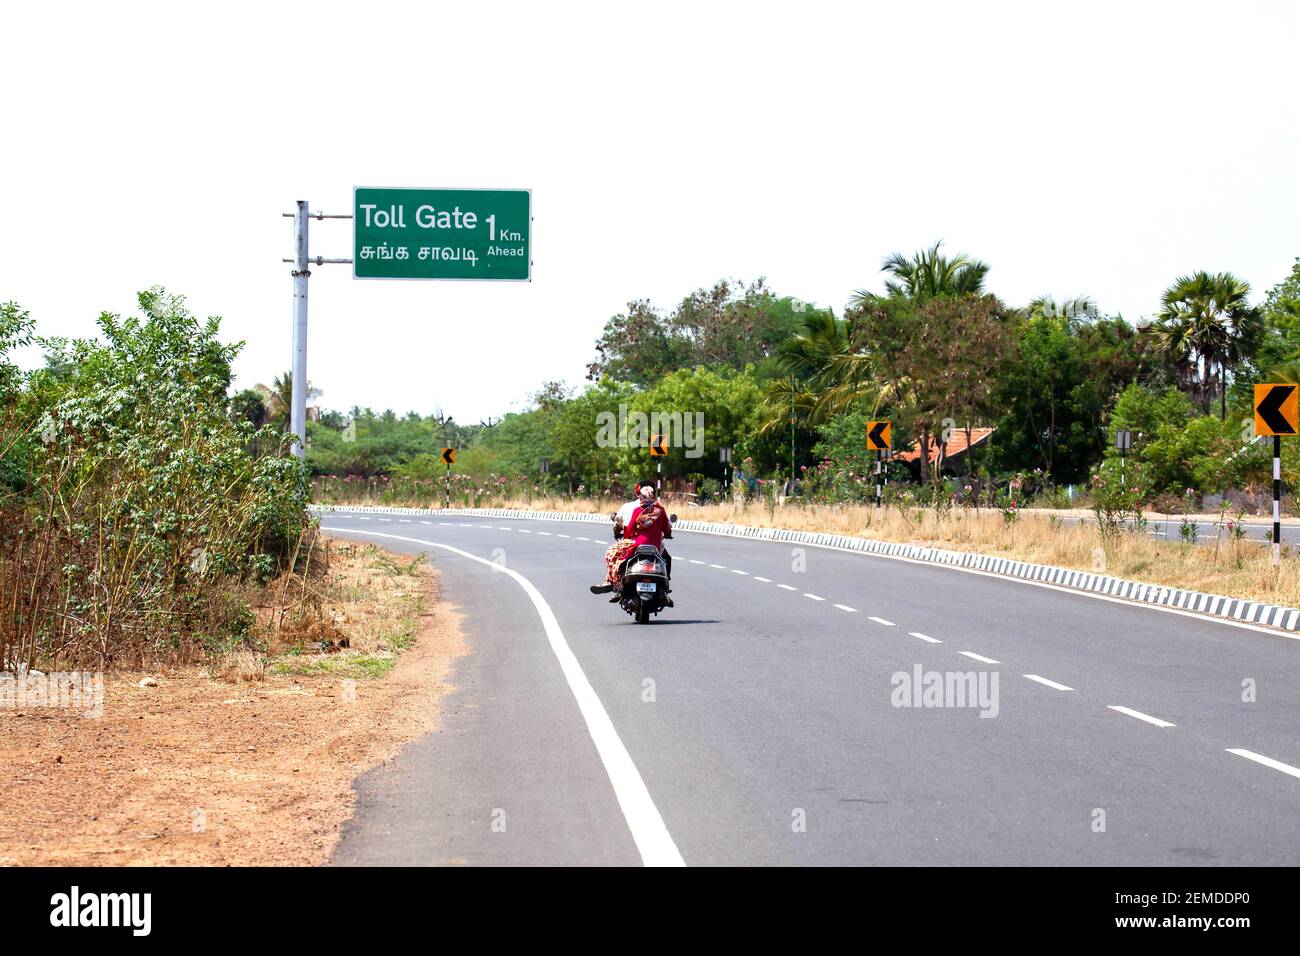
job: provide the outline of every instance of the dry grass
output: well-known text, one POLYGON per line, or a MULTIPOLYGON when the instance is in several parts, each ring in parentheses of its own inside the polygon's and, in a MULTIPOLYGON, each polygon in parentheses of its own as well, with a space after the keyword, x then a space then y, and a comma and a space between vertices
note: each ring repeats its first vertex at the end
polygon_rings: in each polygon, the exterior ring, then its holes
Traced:
MULTIPOLYGON (((1009 525, 998 510, 953 508, 944 513, 931 509, 893 507, 878 513, 873 507, 860 505, 789 504, 773 507, 760 502, 696 506, 677 505, 681 519, 839 534, 1005 556, 1033 562, 1104 573, 1158 585, 1165 585, 1290 606, 1300 606, 1300 561, 1284 547, 1281 568, 1272 567, 1269 549, 1257 541, 1231 540, 1226 532, 1192 546, 1177 539, 1179 516, 1169 519, 1171 541, 1156 539, 1145 533, 1123 533, 1106 546, 1089 512, 1070 512, 1079 522, 1067 525, 1051 513, 1026 510, 1009 525)), ((492 507, 564 512, 610 513, 623 502, 550 497, 499 502, 492 507)), ((412 508, 428 505, 411 501, 412 508)), ((1148 517, 1154 523, 1166 517, 1148 517)))

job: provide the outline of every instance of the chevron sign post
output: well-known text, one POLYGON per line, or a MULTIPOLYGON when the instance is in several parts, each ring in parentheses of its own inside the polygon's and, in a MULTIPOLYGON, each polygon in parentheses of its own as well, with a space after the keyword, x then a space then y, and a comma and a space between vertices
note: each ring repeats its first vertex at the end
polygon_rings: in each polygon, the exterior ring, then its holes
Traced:
POLYGON ((1254 403, 1255 435, 1273 435, 1273 512, 1272 565, 1280 566, 1280 504, 1281 482, 1280 456, 1282 435, 1295 435, 1300 433, 1300 401, 1297 396, 1300 386, 1293 384, 1255 384, 1254 389, 1254 403))

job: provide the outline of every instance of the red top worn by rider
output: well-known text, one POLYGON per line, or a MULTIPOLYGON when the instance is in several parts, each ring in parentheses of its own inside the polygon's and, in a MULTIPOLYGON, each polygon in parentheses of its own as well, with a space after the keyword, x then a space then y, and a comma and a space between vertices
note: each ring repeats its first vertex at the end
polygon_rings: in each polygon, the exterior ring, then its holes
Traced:
POLYGON ((662 550, 665 535, 671 536, 672 527, 665 509, 656 501, 652 501, 648 504, 643 504, 635 509, 624 531, 623 538, 632 540, 637 547, 645 544, 650 544, 662 550))

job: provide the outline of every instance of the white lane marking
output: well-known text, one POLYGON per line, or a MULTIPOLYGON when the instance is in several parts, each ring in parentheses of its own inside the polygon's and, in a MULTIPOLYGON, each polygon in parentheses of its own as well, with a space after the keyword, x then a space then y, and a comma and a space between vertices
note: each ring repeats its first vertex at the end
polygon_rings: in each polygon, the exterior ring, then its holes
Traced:
POLYGON ((577 540, 591 542, 589 541, 593 540, 583 536, 579 536, 575 539, 577 540))
POLYGON ((778 584, 777 586, 782 589, 790 591, 795 591, 798 589, 790 585, 782 584, 778 584))
POLYGON ((689 559, 691 564, 702 565, 706 562, 704 562, 699 560, 693 559, 689 559))
POLYGON ((1051 688, 1061 691, 1071 691, 1075 689, 1068 686, 1051 680, 1035 674, 1023 674, 1025 678, 1051 688))
POLYGON ((458 523, 460 527, 464 527, 471 528, 475 526, 471 523, 458 523))
POLYGON ((909 632, 910 636, 912 636, 926 642, 936 644, 942 644, 941 640, 931 637, 919 632, 909 632))
POLYGON ((802 595, 815 601, 824 601, 826 598, 810 593, 806 592, 802 595))
POLYGON ((424 525, 431 525, 434 523, 433 522, 421 519, 420 523, 424 525))
POLYGON ((441 521, 437 523, 442 526, 452 526, 453 523, 449 522, 441 521))
POLYGON ((1269 757, 1240 748, 1228 748, 1227 752, 1240 756, 1294 777, 1300 778, 1300 769, 1269 757))
POLYGON ((726 569, 724 565, 714 564, 710 563, 709 566, 715 569, 726 569))
POLYGON ((556 537, 557 536, 563 538, 570 538, 571 536, 567 534, 557 533, 556 537))
POLYGON ((492 525, 488 524, 480 524, 479 527, 481 528, 492 529, 493 527, 492 525))
POLYGON ((771 583, 771 579, 759 576, 753 576, 754 580, 765 583, 771 583))
MULTIPOLYGON (((370 533, 375 537, 383 537, 446 550, 487 566, 514 579, 529 597, 542 622, 550 646, 558 660, 569 687, 574 696, 611 783, 645 866, 686 866, 684 861, 647 789, 643 780, 604 707, 567 642, 552 609, 538 590, 529 580, 513 569, 454 547, 436 542, 386 534, 370 533)), ((332 532, 366 534, 356 530, 328 528, 332 532)))
POLYGON ((735 574, 747 576, 749 574, 741 570, 735 569, 731 569, 731 573, 735 573, 735 574))
POLYGON ((533 533, 529 530, 520 528, 522 529, 515 529, 520 533, 533 533))
POLYGON ((358 517, 357 521, 358 520, 367 521, 373 520, 369 517, 358 517))
POLYGON ((497 526, 497 530, 501 530, 508 531, 514 530, 510 527, 504 526, 497 526))
POLYGON ((386 518, 378 518, 377 520, 381 522, 387 523, 391 523, 392 519, 386 518))
POLYGON ((957 653, 982 663, 989 664, 999 664, 999 661, 968 651, 960 651, 957 653))
POLYGON ((413 523, 411 519, 398 519, 400 524, 401 523, 413 523))
POLYGON ((541 536, 551 536, 550 532, 541 531, 536 532, 541 536))
POLYGON ((1162 719, 1151 716, 1121 705, 1107 705, 1109 709, 1163 728, 1172 727, 1177 725, 1162 719))
POLYGON ((881 625, 890 627, 895 626, 894 622, 875 616, 870 616, 869 619, 881 625))
POLYGON ((834 604, 833 606, 841 610, 852 613, 857 613, 857 609, 851 607, 846 605, 840 604, 834 604))

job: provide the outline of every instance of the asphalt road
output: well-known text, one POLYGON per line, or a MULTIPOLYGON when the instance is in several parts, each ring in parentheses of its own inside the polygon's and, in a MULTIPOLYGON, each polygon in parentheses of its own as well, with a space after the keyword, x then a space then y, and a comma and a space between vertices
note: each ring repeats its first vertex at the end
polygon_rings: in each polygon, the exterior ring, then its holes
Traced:
POLYGON ((609 530, 596 523, 330 514, 321 523, 340 537, 363 537, 405 553, 427 552, 441 574, 443 596, 461 608, 471 649, 456 670, 440 728, 357 782, 359 801, 334 857, 338 864, 790 864, 1297 865, 1300 858, 1300 641, 1279 634, 952 569, 813 547, 682 532, 672 542, 675 606, 644 626, 586 589, 599 577, 609 530), (949 694, 905 700, 903 688, 925 687, 933 672, 949 694), (962 701, 958 689, 984 689, 962 701))

